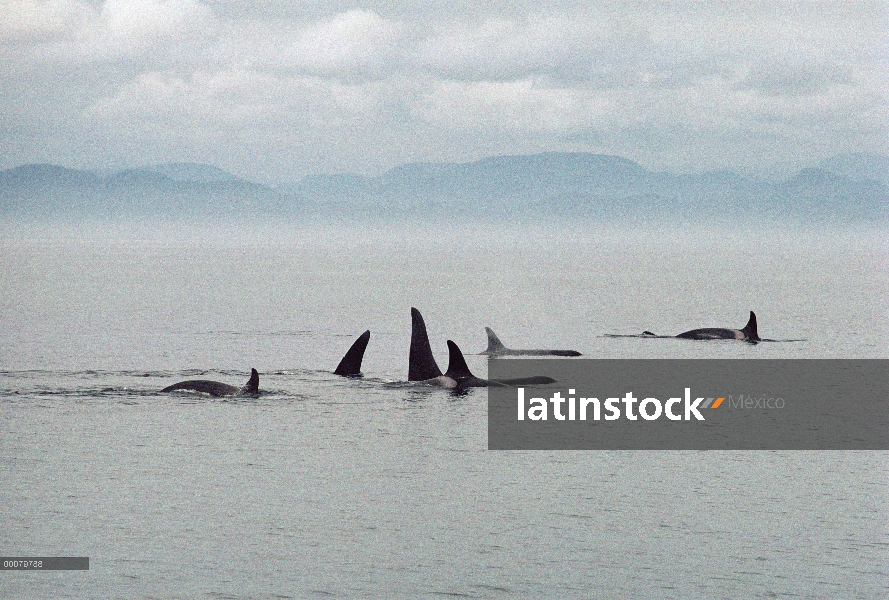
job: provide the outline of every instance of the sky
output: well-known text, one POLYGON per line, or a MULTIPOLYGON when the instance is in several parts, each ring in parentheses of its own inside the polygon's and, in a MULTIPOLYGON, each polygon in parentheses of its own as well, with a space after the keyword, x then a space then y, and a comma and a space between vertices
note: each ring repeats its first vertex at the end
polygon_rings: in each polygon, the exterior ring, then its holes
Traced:
POLYGON ((719 168, 759 175, 809 166, 824 158, 847 152, 886 153, 889 146, 889 1, 775 2, 465 2, 461 0, 410 2, 147 0, 0 0, 0 169, 31 163, 52 163, 74 168, 107 169, 171 162, 204 162, 261 183, 294 182, 310 174, 347 172, 373 175, 410 162, 469 162, 493 155, 577 151, 621 155, 653 169, 686 173, 719 168))

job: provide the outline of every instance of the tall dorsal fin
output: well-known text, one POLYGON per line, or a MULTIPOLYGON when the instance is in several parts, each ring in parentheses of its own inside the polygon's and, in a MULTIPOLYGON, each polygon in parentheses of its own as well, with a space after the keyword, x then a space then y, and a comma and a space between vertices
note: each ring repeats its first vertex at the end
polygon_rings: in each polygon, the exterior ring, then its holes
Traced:
POLYGON ((497 353, 506 351, 507 349, 502 343, 493 331, 493 330, 488 327, 484 327, 488 338, 488 345, 487 349, 485 353, 497 353))
POLYGON ((412 306, 411 310, 412 322, 412 332, 409 356, 409 368, 408 381, 422 381, 432 379, 442 375, 432 353, 425 324, 422 316, 418 310, 412 306))
POLYGON ((370 338, 370 331, 367 330, 357 338, 341 360, 333 374, 335 374, 343 376, 360 376, 363 357, 370 338))
POLYGON ((249 394, 258 394, 259 390, 258 388, 259 384, 259 376, 258 372, 255 368, 251 368, 251 375, 244 389, 245 392, 249 394))
POLYGON ((746 339, 755 341, 759 341, 760 337, 758 336, 757 321, 755 313, 752 311, 750 311, 750 317, 748 322, 746 326, 741 330, 745 335, 746 339))
POLYGON ((448 369, 445 375, 459 381, 461 379, 474 376, 470 371, 463 355, 458 346, 452 340, 447 340, 447 344, 449 349, 449 362, 448 369))

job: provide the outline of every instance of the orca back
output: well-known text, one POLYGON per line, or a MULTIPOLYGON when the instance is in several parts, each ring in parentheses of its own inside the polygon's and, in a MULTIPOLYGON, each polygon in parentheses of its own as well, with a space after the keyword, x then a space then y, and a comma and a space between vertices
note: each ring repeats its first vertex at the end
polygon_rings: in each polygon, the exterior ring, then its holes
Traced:
POLYGON ((255 368, 251 368, 251 375, 244 389, 244 392, 251 395, 257 395, 259 392, 259 376, 258 372, 255 368))
POLYGON ((488 354, 498 354, 506 351, 507 349, 502 343, 490 327, 484 327, 487 334, 488 342, 487 350, 483 353, 488 354))
POLYGON ((412 322, 412 332, 409 356, 409 366, 408 381, 423 381, 435 378, 442 375, 432 353, 424 320, 419 311, 412 306, 411 310, 412 322))
POLYGON ((355 341, 341 360, 333 374, 356 377, 361 376, 361 367, 364 354, 370 338, 370 331, 367 330, 355 341))
POLYGON ((549 350, 545 351, 547 355, 568 357, 573 357, 582 356, 581 352, 574 350, 549 350))
POLYGON ((521 378, 500 380, 487 380, 476 377, 469 369, 463 354, 455 342, 448 339, 447 343, 449 350, 449 365, 445 376, 456 381, 458 389, 464 389, 470 387, 500 387, 514 385, 535 385, 555 383, 555 379, 544 376, 534 376, 521 378))
POLYGON ((214 397, 222 397, 234 395, 242 391, 243 388, 239 388, 220 382, 208 380, 187 380, 166 387, 159 391, 163 393, 181 390, 186 390, 206 393, 214 397))
POLYGON ((478 387, 505 386, 505 384, 499 382, 482 379, 473 375, 469 369, 462 352, 457 345, 457 344, 450 340, 446 340, 449 350, 449 364, 445 377, 456 381, 458 391, 467 389, 465 388, 478 387))
POLYGON ((474 376, 469 369, 464 357, 458 346, 452 340, 447 340, 449 352, 449 363, 447 372, 445 374, 446 377, 450 377, 458 381, 465 378, 474 376))
POLYGON ((760 337, 758 335, 758 331, 756 315, 753 311, 750 311, 750 316, 749 320, 747 324, 741 331, 745 334, 746 339, 754 341, 760 341, 760 337))
POLYGON ((744 334, 738 330, 722 328, 701 328, 680 333, 675 337, 684 339, 703 340, 730 339, 739 339, 739 333, 744 334))

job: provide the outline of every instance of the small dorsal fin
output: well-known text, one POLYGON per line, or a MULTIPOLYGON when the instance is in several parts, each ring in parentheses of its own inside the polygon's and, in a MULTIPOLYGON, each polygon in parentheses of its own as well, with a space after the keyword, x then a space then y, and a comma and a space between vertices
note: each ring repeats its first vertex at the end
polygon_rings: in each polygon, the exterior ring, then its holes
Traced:
POLYGON ((412 332, 409 356, 409 366, 408 381, 422 381, 432 379, 442 375, 432 353, 425 324, 422 316, 418 310, 412 306, 411 310, 412 322, 412 332))
POLYGON ((746 326, 741 330, 742 332, 748 340, 758 341, 761 339, 758 335, 757 321, 755 313, 752 311, 750 311, 750 317, 748 322, 746 326))
POLYGON ((493 354, 503 352, 507 350, 507 349, 502 343, 490 327, 485 327, 488 339, 488 345, 487 349, 485 353, 489 354, 493 354))
POLYGON ((259 390, 259 376, 258 372, 255 368, 251 368, 251 375, 244 389, 246 393, 251 394, 258 394, 259 390))
POLYGON ((341 360, 334 373, 343 376, 360 376, 363 357, 370 338, 370 331, 367 330, 357 338, 341 360))
POLYGON ((458 381, 467 377, 475 377, 470 371, 463 355, 457 344, 450 340, 446 340, 449 350, 449 363, 447 372, 445 374, 446 377, 450 377, 458 381))

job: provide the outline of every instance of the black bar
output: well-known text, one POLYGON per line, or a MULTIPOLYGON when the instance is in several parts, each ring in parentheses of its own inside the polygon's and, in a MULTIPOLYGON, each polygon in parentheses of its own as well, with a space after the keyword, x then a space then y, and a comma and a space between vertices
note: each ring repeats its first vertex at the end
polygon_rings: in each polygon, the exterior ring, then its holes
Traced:
POLYGON ((89 557, 0 557, 0 570, 89 570, 89 557))
POLYGON ((889 360, 835 359, 495 359, 488 362, 488 378, 504 380, 544 375, 557 383, 523 387, 491 387, 488 391, 488 450, 889 450, 889 360), (605 403, 612 401, 617 411, 612 413, 605 403))

